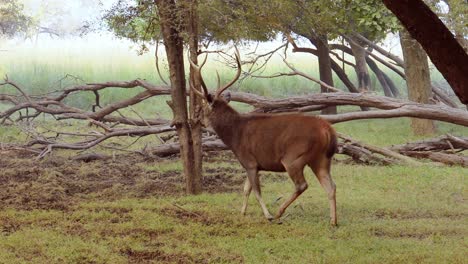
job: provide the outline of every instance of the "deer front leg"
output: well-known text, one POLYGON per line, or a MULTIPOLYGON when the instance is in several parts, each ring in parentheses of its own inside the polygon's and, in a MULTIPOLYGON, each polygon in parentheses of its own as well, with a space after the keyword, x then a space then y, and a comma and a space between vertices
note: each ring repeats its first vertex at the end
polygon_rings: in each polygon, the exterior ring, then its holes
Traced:
POLYGON ((262 209, 264 216, 270 221, 274 219, 272 215, 269 212, 261 196, 260 185, 259 180, 258 173, 257 169, 247 169, 248 179, 250 183, 252 189, 254 193, 256 198, 260 205, 262 209))
POLYGON ((241 210, 241 214, 244 215, 246 214, 246 208, 247 210, 249 196, 251 192, 252 188, 252 184, 251 186, 248 176, 245 181, 244 188, 244 196, 243 205, 241 210))

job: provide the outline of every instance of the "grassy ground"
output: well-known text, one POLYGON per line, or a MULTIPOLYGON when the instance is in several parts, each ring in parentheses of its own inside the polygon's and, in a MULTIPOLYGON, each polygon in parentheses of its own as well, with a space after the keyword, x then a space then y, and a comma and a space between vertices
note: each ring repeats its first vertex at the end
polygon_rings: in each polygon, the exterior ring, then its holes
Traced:
MULTIPOLYGON (((308 169, 306 177, 311 186, 289 209, 282 225, 268 223, 264 218, 256 201, 251 196, 248 215, 242 218, 239 213, 243 173, 231 155, 210 157, 205 168, 206 172, 205 185, 209 192, 196 196, 183 196, 180 163, 176 160, 147 161, 136 159, 89 163, 71 162, 56 156, 35 164, 27 155, 12 157, 11 152, 8 158, 2 154, 1 165, 7 168, 0 173, 2 183, 0 221, 0 263, 188 263, 415 263, 463 263, 466 259, 468 227, 467 220, 468 214, 466 169, 428 166, 415 168, 398 166, 380 167, 334 164, 333 176, 338 188, 338 204, 339 228, 331 228, 328 224, 328 204, 325 193, 308 169)), ((271 211, 277 211, 279 204, 274 202, 278 197, 286 198, 292 191, 292 185, 284 174, 268 174, 263 177, 263 195, 271 211)))

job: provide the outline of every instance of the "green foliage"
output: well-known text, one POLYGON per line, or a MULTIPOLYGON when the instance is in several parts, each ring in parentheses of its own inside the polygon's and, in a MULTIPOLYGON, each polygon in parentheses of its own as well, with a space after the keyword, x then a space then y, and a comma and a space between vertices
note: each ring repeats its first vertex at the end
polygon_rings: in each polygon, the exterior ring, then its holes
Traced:
POLYGON ((119 0, 111 9, 106 12, 104 19, 110 29, 119 37, 126 38, 138 43, 141 42, 147 42, 157 40, 160 34, 159 19, 157 15, 157 8, 153 1, 134 1, 132 2, 119 0))
MULTIPOLYGON (((334 0, 318 1, 265 0, 243 1, 209 0, 200 0, 198 6, 201 40, 205 40, 223 42, 245 40, 266 41, 274 39, 278 33, 291 31, 301 35, 309 35, 311 31, 320 34, 327 33, 333 38, 341 34, 358 31, 364 33, 371 38, 381 38, 390 31, 398 29, 397 19, 384 6, 379 0, 344 0, 338 1, 334 0)), ((120 1, 105 15, 105 20, 110 28, 114 31, 117 36, 130 39, 135 42, 153 41, 159 39, 159 21, 156 8, 153 1, 146 0, 132 2, 120 1)))
POLYGON ((468 10, 468 5, 466 0, 442 0, 444 1, 436 0, 425 0, 426 4, 434 11, 445 24, 446 26, 454 32, 457 37, 465 38, 466 39, 468 35, 468 22, 467 18, 468 10))
POLYGON ((462 36, 466 39, 468 35, 468 20, 467 16, 468 12, 468 5, 466 0, 448 0, 449 7, 449 11, 447 14, 447 19, 444 19, 449 26, 455 31, 456 35, 462 36))
POLYGON ((279 19, 281 18, 280 11, 288 14, 290 10, 279 1, 266 1, 262 0, 248 1, 234 1, 212 0, 208 0, 199 2, 199 11, 201 30, 203 37, 222 42, 227 42, 231 40, 250 40, 267 41, 273 39, 278 31, 279 19))
POLYGON ((9 37, 22 33, 27 33, 30 28, 32 27, 33 23, 32 19, 24 14, 23 13, 24 6, 16 0, 2 0, 0 3, 0 37, 4 36, 9 37))
POLYGON ((397 18, 386 8, 380 0, 354 0, 352 1, 347 1, 348 10, 347 21, 351 23, 342 22, 347 26, 347 30, 360 33, 372 40, 379 40, 385 37, 390 32, 396 32, 401 28, 397 18))

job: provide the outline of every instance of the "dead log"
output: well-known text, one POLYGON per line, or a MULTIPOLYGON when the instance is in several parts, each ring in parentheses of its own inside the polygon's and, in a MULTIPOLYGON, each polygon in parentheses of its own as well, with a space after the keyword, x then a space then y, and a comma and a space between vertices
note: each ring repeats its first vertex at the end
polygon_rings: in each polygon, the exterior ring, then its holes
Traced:
POLYGON ((339 138, 343 139, 345 142, 349 142, 354 145, 356 145, 368 150, 368 151, 380 154, 386 157, 396 160, 401 163, 414 166, 418 166, 422 165, 421 163, 409 157, 402 155, 397 152, 388 149, 370 145, 365 143, 359 142, 351 138, 340 133, 337 133, 339 138))
MULTIPOLYGON (((179 153, 180 145, 177 141, 176 143, 164 144, 151 148, 145 150, 145 152, 161 157, 165 157, 177 154, 179 153)), ((213 139, 209 140, 203 140, 202 143, 202 147, 203 151, 215 151, 228 150, 228 148, 221 140, 217 139, 213 139)))
POLYGON ((281 99, 271 99, 252 94, 240 92, 231 93, 232 100, 249 104, 255 107, 257 111, 270 112, 279 109, 289 109, 298 108, 315 105, 351 105, 372 107, 382 109, 364 112, 356 112, 333 115, 324 115, 323 118, 333 123, 343 122, 353 120, 361 119, 384 118, 407 117, 423 118, 447 122, 465 126, 468 126, 468 112, 463 110, 441 105, 422 104, 405 100, 369 94, 357 93, 347 93, 343 92, 314 94, 309 96, 293 97, 281 99))
POLYGON ((354 162, 359 164, 374 165, 389 165, 395 162, 382 156, 376 155, 370 151, 360 146, 358 146, 349 142, 339 142, 338 147, 338 154, 348 155, 354 162))
MULTIPOLYGON (((74 143, 62 142, 57 138, 52 139, 45 137, 38 136, 25 147, 41 146, 34 151, 41 151, 40 158, 55 148, 79 150, 91 148, 110 138, 118 136, 134 136, 138 137, 166 132, 175 130, 169 125, 169 120, 159 119, 145 119, 137 114, 140 119, 130 118, 121 114, 119 110, 133 105, 156 95, 165 95, 171 93, 168 86, 155 86, 141 80, 137 80, 126 82, 109 82, 97 84, 90 84, 66 88, 57 95, 35 96, 29 96, 18 84, 6 79, 1 85, 10 85, 19 91, 20 95, 1 95, 0 99, 14 105, 0 113, 0 119, 9 120, 13 114, 19 112, 18 119, 27 119, 36 117, 41 113, 52 115, 55 119, 80 119, 85 120, 104 129, 104 133, 98 132, 93 138, 74 143), (95 94, 102 89, 106 89, 114 87, 128 89, 143 87, 144 91, 130 98, 101 107, 96 111, 87 111, 70 106, 63 102, 67 96, 79 92, 91 92, 95 94), (23 109, 35 109, 35 113, 25 115, 21 114, 23 109), (120 115, 112 115, 116 112, 120 115), (126 124, 122 128, 121 124, 126 124)), ((363 93, 348 93, 342 92, 315 94, 307 96, 278 99, 268 98, 253 94, 238 92, 232 92, 231 96, 232 100, 252 105, 256 111, 265 112, 308 111, 316 110, 333 105, 352 105, 382 109, 363 112, 356 112, 321 116, 325 119, 333 123, 359 119, 405 117, 411 117, 424 118, 448 122, 461 125, 468 126, 468 111, 440 105, 421 104, 393 98, 363 93)), ((367 147, 361 144, 361 149, 366 149, 373 153, 399 160, 405 160, 394 151, 367 147)), ((177 146, 161 145, 160 150, 161 155, 170 155, 177 146)), ((292 71, 292 75, 300 75, 314 81, 321 82, 314 78, 296 70, 292 65, 287 64, 292 71)), ((205 148, 219 149, 220 145, 213 142, 205 142, 205 148)), ((356 157, 358 150, 347 150, 356 157)), ((95 106, 99 106, 99 96, 96 96, 95 106)), ((369 156, 366 160, 374 159, 363 152, 362 157, 369 156)), ((381 163, 391 163, 380 159, 381 163)), ((337 88, 329 87, 333 90, 337 88)), ((450 141, 452 145, 456 144, 450 141)))
POLYGON ((402 151, 401 153, 405 155, 421 159, 429 159, 433 161, 443 163, 449 165, 455 165, 459 166, 468 167, 468 157, 463 155, 451 154, 438 152, 424 151, 402 151))
MULTIPOLYGON (((139 126, 162 124, 168 121, 159 119, 145 121, 109 115, 118 110, 140 102, 155 95, 165 95, 170 93, 170 88, 166 86, 155 86, 141 80, 136 80, 127 82, 111 82, 78 86, 66 89, 59 95, 55 97, 31 98, 23 92, 25 100, 0 113, 0 117, 4 120, 16 112, 28 108, 34 109, 39 112, 54 115, 58 119, 70 118, 81 119, 92 119, 107 122, 115 122, 139 126), (96 91, 111 87, 130 88, 143 87, 146 91, 128 99, 113 103, 96 112, 90 112, 68 106, 62 102, 68 95, 80 91, 96 91)), ((325 106, 342 105, 352 105, 377 108, 388 111, 374 111, 350 113, 322 116, 333 123, 342 122, 358 119, 406 117, 412 117, 436 120, 468 126, 468 112, 466 111, 440 105, 421 104, 404 100, 369 94, 340 92, 315 94, 307 96, 278 99, 274 99, 252 94, 240 92, 234 92, 230 94, 232 100, 249 104, 255 107, 257 112, 272 112, 282 108, 288 111, 307 108, 315 110, 325 106)), ((8 81, 0 85, 10 84, 22 90, 17 84, 8 81)), ((330 89, 338 90, 335 87, 330 87, 330 89)), ((300 74, 293 68, 296 71, 292 74, 300 74)), ((316 81, 309 76, 309 79, 316 81)), ((5 100, 10 100, 4 97, 5 100)))
POLYGON ((444 135, 439 137, 431 139, 427 139, 420 141, 412 142, 404 144, 391 146, 390 149, 394 151, 403 152, 410 152, 433 151, 439 151, 452 150, 453 152, 457 151, 466 150, 468 149, 468 137, 458 137, 451 135, 444 135))
MULTIPOLYGON (((421 165, 423 164, 409 157, 421 159, 428 159, 449 165, 458 165, 466 167, 468 166, 468 157, 460 155, 451 154, 427 151, 402 151, 398 153, 392 150, 371 145, 359 142, 341 134, 340 138, 345 138, 344 142, 338 142, 338 154, 342 154, 350 157, 355 162, 360 164, 375 165, 388 165, 398 163, 402 163, 410 165, 421 165)), ((178 154, 179 153, 180 143, 171 143, 157 146, 153 148, 144 150, 148 153, 161 157, 165 157, 178 154)), ((204 140, 202 146, 204 151, 215 151, 228 150, 227 146, 219 139, 211 139, 207 140, 204 140)))
MULTIPOLYGON (((392 160, 382 156, 376 155, 370 151, 360 146, 346 142, 338 142, 338 154, 342 154, 351 157, 353 161, 360 164, 373 165, 387 165, 396 163, 392 160)), ((172 143, 170 144, 166 144, 160 145, 150 149, 144 150, 148 153, 161 157, 165 157, 178 154, 179 153, 180 143, 172 143)), ((202 144, 203 151, 217 151, 228 150, 228 147, 219 139, 211 139, 207 140, 204 140, 202 144)))

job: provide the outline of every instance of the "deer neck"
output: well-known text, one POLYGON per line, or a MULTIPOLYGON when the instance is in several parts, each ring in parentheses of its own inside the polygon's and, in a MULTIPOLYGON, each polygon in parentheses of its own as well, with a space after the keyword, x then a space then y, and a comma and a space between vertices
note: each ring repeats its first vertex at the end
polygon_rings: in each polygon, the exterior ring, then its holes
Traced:
POLYGON ((228 147, 232 147, 234 143, 239 136, 241 121, 241 117, 239 113, 227 104, 219 108, 211 115, 210 120, 211 125, 217 134, 220 138, 228 147))

